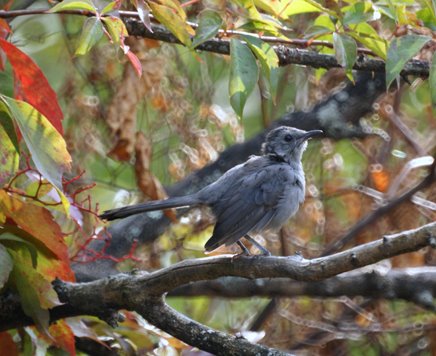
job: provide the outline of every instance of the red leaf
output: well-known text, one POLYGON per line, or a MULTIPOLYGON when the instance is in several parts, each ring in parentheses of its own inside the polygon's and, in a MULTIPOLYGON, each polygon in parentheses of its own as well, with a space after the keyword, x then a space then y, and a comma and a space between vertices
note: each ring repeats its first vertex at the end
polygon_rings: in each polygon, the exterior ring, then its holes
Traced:
POLYGON ((6 331, 0 333, 0 350, 6 351, 7 349, 7 355, 13 356, 14 355, 19 355, 19 352, 16 344, 13 340, 12 336, 7 332, 6 331))
POLYGON ((127 57, 131 63, 137 73, 138 77, 141 77, 142 75, 142 66, 140 61, 136 55, 129 50, 126 54, 127 57))
POLYGON ((63 115, 58 103, 56 94, 40 69, 30 57, 10 43, 0 38, 0 46, 6 54, 12 66, 16 80, 16 98, 26 101, 34 107, 49 120, 59 133, 63 134, 63 130, 61 122, 63 115))

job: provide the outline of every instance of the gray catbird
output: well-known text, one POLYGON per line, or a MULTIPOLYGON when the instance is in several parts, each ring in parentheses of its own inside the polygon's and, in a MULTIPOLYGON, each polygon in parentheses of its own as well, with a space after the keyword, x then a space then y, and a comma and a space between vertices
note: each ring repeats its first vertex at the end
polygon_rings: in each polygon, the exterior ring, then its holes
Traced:
POLYGON ((224 244, 228 245, 237 242, 245 254, 249 250, 239 241, 243 236, 257 246, 264 254, 269 255, 269 251, 252 239, 249 234, 267 230, 280 228, 290 217, 296 213, 305 196, 305 179, 301 161, 302 155, 307 146, 307 139, 323 133, 319 130, 305 131, 294 128, 281 126, 269 132, 262 147, 262 156, 252 156, 244 163, 236 166, 228 171, 216 181, 193 194, 179 197, 171 197, 165 200, 153 201, 106 211, 99 217, 109 220, 117 219, 144 212, 171 208, 191 206, 210 206, 217 220, 212 237, 205 244, 206 251, 211 251, 224 244))

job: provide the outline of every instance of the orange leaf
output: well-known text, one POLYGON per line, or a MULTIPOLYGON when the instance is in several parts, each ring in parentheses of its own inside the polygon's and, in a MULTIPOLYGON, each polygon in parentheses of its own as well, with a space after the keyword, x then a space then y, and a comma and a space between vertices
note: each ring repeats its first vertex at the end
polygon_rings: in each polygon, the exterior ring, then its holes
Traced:
POLYGON ((65 261, 52 258, 48 258, 46 255, 38 254, 38 263, 37 270, 46 277, 50 280, 55 280, 53 279, 58 278, 64 281, 70 281, 75 282, 75 276, 70 266, 69 261, 65 261))
POLYGON ((382 192, 386 192, 388 188, 390 183, 390 179, 389 172, 388 172, 382 168, 378 170, 371 171, 371 177, 373 181, 375 187, 378 191, 382 192))
POLYGON ((0 190, 0 208, 5 215, 12 220, 23 230, 32 236, 35 240, 34 242, 42 244, 53 254, 59 259, 65 262, 69 262, 67 247, 64 241, 60 226, 54 221, 52 216, 48 210, 43 207, 21 201, 21 200, 14 197, 3 190, 0 190))
POLYGON ((60 348, 66 351, 71 355, 76 355, 74 335, 72 330, 65 320, 60 320, 53 324, 49 328, 49 334, 53 337, 55 345, 60 348))
POLYGON ((24 100, 34 107, 47 118, 60 134, 64 134, 61 122, 63 115, 57 100, 57 96, 39 67, 35 63, 29 56, 10 43, 0 38, 0 46, 6 54, 12 66, 16 80, 15 86, 16 98, 24 100))
POLYGON ((2 19, 0 19, 0 38, 5 39, 10 32, 11 34, 11 30, 9 26, 9 25, 6 20, 2 19))

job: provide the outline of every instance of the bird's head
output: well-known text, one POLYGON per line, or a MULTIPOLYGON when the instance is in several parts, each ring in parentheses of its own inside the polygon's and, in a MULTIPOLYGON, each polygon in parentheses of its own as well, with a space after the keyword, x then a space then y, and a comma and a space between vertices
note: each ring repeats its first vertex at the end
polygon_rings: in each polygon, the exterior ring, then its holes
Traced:
POLYGON ((306 131, 290 127, 281 126, 270 131, 267 136, 262 148, 262 154, 272 156, 288 163, 297 162, 301 162, 302 155, 307 146, 307 140, 315 136, 319 136, 324 132, 320 130, 316 130, 306 131))

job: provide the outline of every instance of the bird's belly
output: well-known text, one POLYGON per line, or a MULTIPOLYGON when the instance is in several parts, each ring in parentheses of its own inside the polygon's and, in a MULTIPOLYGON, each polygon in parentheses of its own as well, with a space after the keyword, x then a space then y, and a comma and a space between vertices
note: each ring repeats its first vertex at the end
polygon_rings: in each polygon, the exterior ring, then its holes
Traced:
POLYGON ((283 199, 278 207, 277 206, 276 212, 268 225, 268 229, 277 229, 283 226, 287 221, 290 218, 298 211, 300 204, 300 199, 295 199, 297 196, 293 195, 287 199, 283 199))

